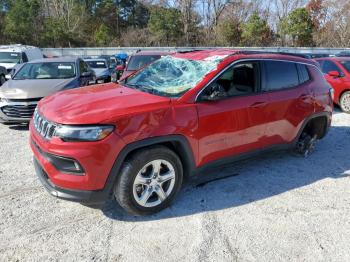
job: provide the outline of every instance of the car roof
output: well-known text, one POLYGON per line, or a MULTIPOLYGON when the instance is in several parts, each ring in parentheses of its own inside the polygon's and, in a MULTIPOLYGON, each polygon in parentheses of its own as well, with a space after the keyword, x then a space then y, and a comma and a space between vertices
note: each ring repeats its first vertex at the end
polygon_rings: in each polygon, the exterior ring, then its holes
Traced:
POLYGON ((301 63, 305 63, 314 65, 318 66, 317 65, 316 61, 312 59, 308 59, 301 57, 297 54, 279 53, 275 52, 253 51, 249 51, 230 49, 212 49, 208 50, 199 50, 179 52, 171 55, 180 58, 195 60, 206 60, 208 61, 221 58, 223 61, 230 57, 235 56, 239 57, 240 59, 243 57, 255 59, 272 59, 290 61, 301 63))
POLYGON ((46 58, 33 60, 27 63, 31 63, 46 62, 71 62, 75 63, 78 59, 79 58, 71 57, 61 57, 57 58, 46 58))
POLYGON ((38 47, 23 45, 19 44, 15 44, 13 45, 0 45, 0 51, 3 52, 22 52, 29 49, 34 49, 38 47))
POLYGON ((165 51, 140 51, 136 53, 134 53, 130 56, 139 56, 154 55, 169 55, 174 53, 175 52, 165 51))

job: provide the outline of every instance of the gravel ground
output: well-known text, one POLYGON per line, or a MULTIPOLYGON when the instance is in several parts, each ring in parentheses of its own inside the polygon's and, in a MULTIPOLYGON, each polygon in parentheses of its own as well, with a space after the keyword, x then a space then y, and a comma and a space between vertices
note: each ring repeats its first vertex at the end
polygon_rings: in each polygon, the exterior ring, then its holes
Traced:
POLYGON ((108 202, 101 210, 90 209, 79 204, 58 200, 48 194, 40 184, 35 175, 28 143, 28 132, 25 128, 0 125, 0 261, 176 261, 350 261, 350 163, 349 159, 350 145, 350 115, 337 112, 334 116, 333 126, 327 137, 318 143, 316 153, 305 159, 283 152, 270 154, 251 160, 225 166, 207 173, 206 177, 221 178, 230 174, 231 177, 197 185, 187 185, 182 191, 172 207, 154 216, 143 218, 128 216, 115 206, 113 201, 108 202))

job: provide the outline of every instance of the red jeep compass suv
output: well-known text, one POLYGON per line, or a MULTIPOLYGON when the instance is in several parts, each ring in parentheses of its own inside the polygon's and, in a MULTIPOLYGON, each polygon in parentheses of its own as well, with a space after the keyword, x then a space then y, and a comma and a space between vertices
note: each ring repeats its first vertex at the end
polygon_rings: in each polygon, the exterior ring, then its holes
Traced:
POLYGON ((315 140, 324 138, 331 123, 332 107, 330 88, 315 62, 301 58, 285 55, 235 51, 222 49, 178 53, 163 57, 118 84, 112 83, 61 92, 41 100, 30 125, 30 144, 34 154, 34 162, 39 179, 50 193, 59 198, 91 204, 102 203, 112 195, 127 212, 139 215, 154 213, 168 206, 180 189, 183 178, 197 174, 207 166, 230 159, 237 159, 274 148, 282 149, 293 148, 305 155, 313 149, 315 140))

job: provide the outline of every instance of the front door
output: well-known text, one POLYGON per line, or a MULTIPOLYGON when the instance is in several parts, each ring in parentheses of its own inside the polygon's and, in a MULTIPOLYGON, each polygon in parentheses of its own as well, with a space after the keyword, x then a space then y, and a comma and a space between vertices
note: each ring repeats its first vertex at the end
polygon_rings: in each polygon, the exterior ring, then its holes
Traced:
POLYGON ((260 62, 241 62, 232 66, 223 73, 202 92, 197 103, 199 131, 198 135, 199 145, 199 164, 201 165, 211 161, 238 154, 254 150, 264 146, 265 122, 266 122, 265 109, 268 103, 268 94, 260 94, 260 62))

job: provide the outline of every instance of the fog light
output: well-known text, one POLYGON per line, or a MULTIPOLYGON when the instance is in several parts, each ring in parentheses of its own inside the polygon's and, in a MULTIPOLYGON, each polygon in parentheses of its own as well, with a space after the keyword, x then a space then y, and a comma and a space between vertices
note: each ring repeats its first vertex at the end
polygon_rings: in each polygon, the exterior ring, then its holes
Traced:
POLYGON ((48 154, 47 153, 47 157, 51 164, 58 170, 65 173, 70 173, 76 175, 84 175, 84 170, 82 167, 76 160, 59 156, 48 154))

